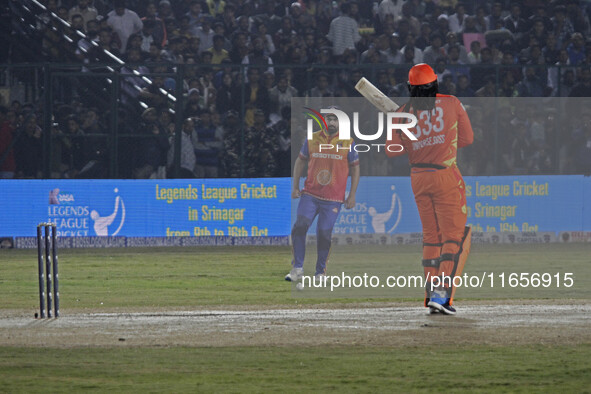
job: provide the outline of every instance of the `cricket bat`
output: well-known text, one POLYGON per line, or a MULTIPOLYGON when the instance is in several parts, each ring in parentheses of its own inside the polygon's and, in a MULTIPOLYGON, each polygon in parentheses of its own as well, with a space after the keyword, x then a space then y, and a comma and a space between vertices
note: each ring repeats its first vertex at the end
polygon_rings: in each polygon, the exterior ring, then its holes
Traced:
POLYGON ((367 99, 373 105, 381 111, 386 113, 389 112, 394 112, 400 107, 395 103, 376 87, 369 81, 364 77, 362 77, 355 86, 355 89, 367 99))

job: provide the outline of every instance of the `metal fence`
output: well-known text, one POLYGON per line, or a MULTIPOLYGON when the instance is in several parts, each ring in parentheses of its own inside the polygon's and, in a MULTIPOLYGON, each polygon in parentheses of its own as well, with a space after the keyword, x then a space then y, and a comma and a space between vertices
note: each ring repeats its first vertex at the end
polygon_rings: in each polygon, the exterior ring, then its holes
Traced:
MULTIPOLYGON (((267 129, 288 115, 271 92, 281 77, 297 90, 297 96, 315 96, 326 94, 342 97, 355 96, 354 85, 361 76, 365 76, 391 95, 402 97, 406 95, 406 75, 411 65, 367 64, 335 65, 270 65, 190 64, 66 64, 46 63, 0 65, 0 91, 3 106, 18 109, 11 143, 0 147, 0 165, 11 152, 18 156, 18 148, 27 135, 27 122, 32 123, 27 114, 36 113, 38 155, 27 154, 28 160, 37 159, 34 173, 16 174, 23 177, 141 178, 151 176, 179 177, 183 175, 183 120, 189 117, 202 118, 207 111, 214 120, 210 126, 235 135, 231 141, 218 132, 213 163, 219 167, 218 171, 200 175, 222 177, 245 176, 249 158, 245 147, 245 136, 253 126, 252 111, 263 110, 267 129), (258 70, 259 86, 255 94, 248 77, 255 78, 250 70, 258 70), (228 170, 228 159, 239 163, 238 170, 233 172, 228 170), (150 108, 154 108, 158 119, 146 121, 150 108), (187 94, 196 88, 200 91, 196 102, 187 94), (225 123, 233 111, 238 121, 230 125, 225 123), (328 93, 323 93, 323 82, 328 82, 328 93), (225 74, 230 76, 228 87, 223 82, 225 74), (158 167, 164 167, 166 171, 159 172, 158 167), (158 125, 150 129, 151 122, 158 125), (231 160, 226 153, 232 151, 231 160)), ((472 175, 496 175, 515 171, 504 164, 513 136, 506 128, 512 126, 510 119, 519 115, 502 103, 509 97, 540 95, 527 103, 532 115, 545 125, 548 144, 544 148, 548 157, 547 165, 537 169, 520 168, 517 172, 552 174, 586 172, 585 168, 569 158, 576 148, 577 140, 569 131, 578 128, 584 135, 589 118, 582 112, 572 113, 573 104, 566 102, 577 79, 585 73, 574 67, 479 65, 447 65, 444 70, 437 70, 444 78, 439 89, 462 97, 466 93, 486 97, 494 108, 502 108, 486 120, 486 138, 476 140, 473 151, 487 151, 488 166, 474 166, 466 171, 472 175), (477 78, 484 84, 462 87, 461 75, 477 78)), ((265 173, 258 176, 289 176, 289 168, 280 167, 273 173, 265 173)), ((271 128, 269 135, 279 131, 271 128)))

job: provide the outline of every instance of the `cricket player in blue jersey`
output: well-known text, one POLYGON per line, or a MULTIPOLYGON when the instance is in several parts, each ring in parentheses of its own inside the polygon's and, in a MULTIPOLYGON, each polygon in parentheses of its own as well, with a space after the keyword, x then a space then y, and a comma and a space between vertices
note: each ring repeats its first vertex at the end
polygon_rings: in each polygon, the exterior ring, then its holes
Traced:
POLYGON ((333 115, 325 115, 326 127, 314 133, 312 139, 305 141, 294 166, 292 193, 292 199, 300 198, 297 211, 297 217, 291 233, 293 251, 292 270, 286 275, 285 280, 296 282, 303 276, 303 268, 306 244, 306 234, 314 219, 318 216, 317 229, 317 259, 315 275, 325 275, 331 244, 331 239, 333 228, 343 203, 348 210, 355 206, 355 197, 360 178, 359 159, 353 139, 341 140, 338 135, 338 118, 333 115), (308 165, 307 175, 303 190, 299 189, 300 179, 304 174, 306 161, 308 165), (349 193, 345 200, 345 196, 348 176, 351 176, 351 185, 349 193))

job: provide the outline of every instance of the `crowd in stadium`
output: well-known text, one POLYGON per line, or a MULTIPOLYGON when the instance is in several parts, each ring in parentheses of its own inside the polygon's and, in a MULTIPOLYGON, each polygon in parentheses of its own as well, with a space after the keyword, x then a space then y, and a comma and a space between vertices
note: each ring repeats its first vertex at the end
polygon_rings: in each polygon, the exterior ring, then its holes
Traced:
MULTIPOLYGON (((359 96, 354 87, 356 80, 371 73, 375 85, 391 97, 407 97, 407 74, 412 65, 424 62, 433 66, 438 75, 440 92, 461 97, 537 97, 537 103, 549 97, 591 97, 590 5, 580 0, 524 0, 520 1, 434 0, 331 1, 327 0, 44 0, 45 10, 37 10, 35 32, 21 30, 13 34, 34 34, 40 49, 28 54, 25 48, 15 48, 13 62, 78 62, 85 71, 118 58, 126 62, 121 68, 121 106, 117 131, 121 135, 118 158, 119 177, 160 177, 171 167, 175 149, 172 140, 175 118, 169 110, 175 105, 168 97, 181 91, 186 104, 182 116, 181 168, 183 177, 290 176, 290 98, 300 96, 329 97, 359 96), (176 86, 175 74, 179 64, 186 65, 181 88, 176 86), (152 75, 149 83, 133 73, 152 75), (254 65, 241 72, 237 65, 254 65), (133 135, 144 135, 151 138, 137 139, 133 135)), ((558 126, 558 112, 545 112, 540 105, 528 104, 527 111, 507 111, 496 119, 504 135, 495 137, 481 130, 490 120, 485 110, 469 110, 476 132, 474 145, 465 155, 466 174, 591 173, 591 117, 587 115, 571 119, 567 130, 558 126), (491 143, 503 154, 491 158, 491 143)), ((107 177, 107 136, 111 127, 109 107, 89 97, 79 83, 62 83, 54 94, 51 177, 107 177)), ((41 177, 42 103, 13 101, 1 108, 0 155, 2 177, 41 177)), ((371 175, 371 169, 362 167, 362 174, 371 175)))

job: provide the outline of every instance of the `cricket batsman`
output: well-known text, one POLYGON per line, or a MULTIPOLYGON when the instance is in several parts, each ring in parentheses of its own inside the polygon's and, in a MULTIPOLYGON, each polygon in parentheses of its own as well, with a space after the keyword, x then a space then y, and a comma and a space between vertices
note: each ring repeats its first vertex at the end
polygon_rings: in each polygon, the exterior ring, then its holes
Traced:
POLYGON ((467 212, 465 184, 456 162, 457 149, 469 145, 473 142, 473 130, 467 114, 463 106, 456 97, 438 93, 437 76, 429 65, 423 63, 413 66, 409 72, 408 85, 410 96, 409 102, 401 107, 398 111, 415 114, 418 122, 412 132, 418 140, 413 141, 399 131, 393 134, 387 145, 400 144, 405 148, 399 152, 386 150, 388 156, 393 157, 408 153, 411 170, 411 183, 423 228, 423 264, 426 281, 425 307, 430 307, 430 313, 441 313, 452 315, 456 313, 453 303, 454 292, 453 278, 461 274, 470 250, 471 228, 466 226, 467 212))
POLYGON ((355 204, 355 197, 360 177, 359 160, 353 139, 344 140, 338 139, 338 120, 336 116, 330 114, 325 116, 326 126, 313 133, 312 139, 305 141, 295 162, 293 175, 292 198, 300 198, 297 210, 297 217, 291 233, 293 251, 292 270, 286 275, 285 280, 296 282, 300 280, 303 275, 303 268, 306 244, 306 234, 314 219, 318 216, 317 227, 317 259, 315 276, 325 275, 327 263, 331 246, 331 237, 333 228, 343 203, 347 209, 353 208, 355 204), (299 189, 300 179, 304 174, 307 161, 307 174, 303 190, 299 189), (351 185, 349 193, 345 200, 347 177, 351 175, 351 185))

